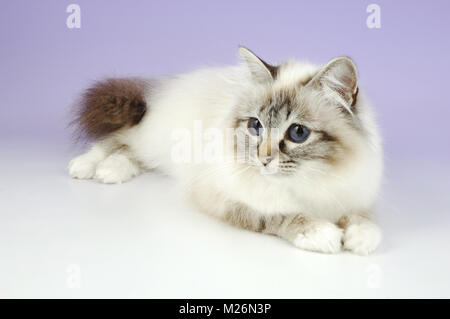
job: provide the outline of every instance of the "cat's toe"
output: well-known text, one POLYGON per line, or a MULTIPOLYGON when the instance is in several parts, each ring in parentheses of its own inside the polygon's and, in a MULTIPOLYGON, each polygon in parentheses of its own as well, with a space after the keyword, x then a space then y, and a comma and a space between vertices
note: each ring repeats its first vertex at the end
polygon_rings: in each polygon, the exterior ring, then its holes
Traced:
POLYGON ((103 183, 110 184, 119 184, 125 182, 129 180, 133 177, 137 175, 138 171, 137 171, 136 167, 126 160, 122 161, 117 158, 108 158, 101 162, 100 162, 96 169, 94 178, 99 181, 103 183))
POLYGON ((299 248, 307 250, 315 251, 325 253, 336 253, 340 251, 342 243, 343 230, 331 223, 327 222, 323 222, 316 225, 308 231, 301 233, 297 235, 294 241, 294 245, 299 248))
POLYGON ((96 165, 96 163, 92 161, 87 159, 82 155, 71 160, 68 166, 69 173, 72 178, 81 179, 89 179, 93 177, 95 173, 96 165))
POLYGON ((382 237, 381 231, 377 225, 372 223, 365 223, 359 224, 350 225, 345 231, 343 238, 344 249, 348 250, 360 255, 367 255, 374 251, 379 245, 381 241, 382 237))
POLYGON ((128 181, 131 177, 126 176, 123 172, 120 171, 120 169, 115 169, 107 166, 101 165, 100 164, 95 173, 95 179, 103 183, 110 184, 117 184, 128 181))

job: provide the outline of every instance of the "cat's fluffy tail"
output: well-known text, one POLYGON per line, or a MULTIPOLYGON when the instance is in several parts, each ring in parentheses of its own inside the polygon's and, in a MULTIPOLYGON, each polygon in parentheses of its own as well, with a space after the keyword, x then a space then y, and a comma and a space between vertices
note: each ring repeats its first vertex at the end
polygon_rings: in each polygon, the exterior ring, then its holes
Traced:
POLYGON ((98 139, 106 136, 120 129, 133 126, 139 123, 147 110, 147 105, 145 95, 149 85, 147 81, 139 78, 109 78, 105 80, 96 82, 93 86, 87 89, 82 96, 79 103, 77 103, 75 113, 75 118, 73 122, 78 128, 81 135, 89 139, 98 139))

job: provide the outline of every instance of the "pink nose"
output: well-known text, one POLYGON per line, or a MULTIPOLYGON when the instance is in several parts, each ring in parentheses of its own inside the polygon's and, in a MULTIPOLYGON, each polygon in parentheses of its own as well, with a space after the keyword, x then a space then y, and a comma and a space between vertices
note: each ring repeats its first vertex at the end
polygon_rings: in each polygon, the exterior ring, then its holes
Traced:
POLYGON ((267 156, 265 157, 260 159, 262 164, 265 166, 267 166, 273 159, 273 157, 271 156, 267 156))

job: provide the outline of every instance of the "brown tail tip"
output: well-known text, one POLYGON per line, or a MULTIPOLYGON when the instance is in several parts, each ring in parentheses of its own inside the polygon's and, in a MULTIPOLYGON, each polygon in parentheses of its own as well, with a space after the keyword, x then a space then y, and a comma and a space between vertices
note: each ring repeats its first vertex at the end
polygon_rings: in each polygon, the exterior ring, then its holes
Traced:
POLYGON ((147 110, 147 105, 145 97, 148 86, 148 82, 142 79, 132 78, 109 78, 105 80, 96 82, 93 86, 87 89, 82 96, 80 101, 77 105, 75 118, 73 122, 78 128, 81 135, 89 139, 98 139, 106 136, 120 129, 127 127, 131 127, 139 123, 147 110))

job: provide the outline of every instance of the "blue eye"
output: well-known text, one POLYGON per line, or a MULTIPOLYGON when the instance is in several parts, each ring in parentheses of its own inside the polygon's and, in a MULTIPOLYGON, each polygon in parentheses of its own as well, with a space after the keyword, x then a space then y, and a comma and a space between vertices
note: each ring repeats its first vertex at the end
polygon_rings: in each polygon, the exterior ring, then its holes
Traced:
POLYGON ((287 134, 289 138, 292 142, 299 143, 301 143, 305 141, 308 137, 310 133, 309 129, 306 127, 302 125, 296 124, 292 124, 289 128, 287 134))
POLYGON ((255 118, 250 118, 247 126, 250 133, 251 134, 257 136, 258 136, 262 133, 263 129, 263 127, 259 120, 255 118))

